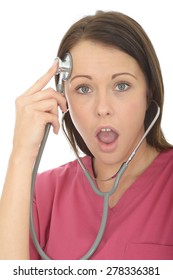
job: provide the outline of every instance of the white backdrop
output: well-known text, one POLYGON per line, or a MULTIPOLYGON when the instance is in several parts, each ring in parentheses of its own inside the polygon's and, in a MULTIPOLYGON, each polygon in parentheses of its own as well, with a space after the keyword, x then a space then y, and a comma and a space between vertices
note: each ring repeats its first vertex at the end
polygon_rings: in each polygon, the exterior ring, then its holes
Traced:
MULTIPOLYGON (((21 94, 37 80, 52 64, 56 55, 59 43, 62 37, 71 24, 83 16, 89 14, 93 14, 97 10, 115 10, 123 12, 131 16, 141 24, 151 39, 158 55, 162 69, 165 86, 165 101, 162 125, 163 130, 168 140, 173 144, 173 133, 172 124, 173 118, 172 101, 172 88, 173 76, 172 72, 173 62, 173 49, 172 30, 173 22, 171 1, 167 0, 162 1, 156 0, 94 0, 90 1, 68 0, 63 1, 57 0, 6 0, 0 2, 0 101, 1 99, 0 108, 0 194, 2 189, 8 161, 12 145, 13 132, 15 117, 15 107, 14 103, 17 96, 21 94)), ((58 166, 74 158, 73 152, 72 152, 61 133, 57 137, 52 133, 50 133, 42 161, 39 170, 41 171, 58 166)), ((49 85, 54 86, 54 80, 49 85)))

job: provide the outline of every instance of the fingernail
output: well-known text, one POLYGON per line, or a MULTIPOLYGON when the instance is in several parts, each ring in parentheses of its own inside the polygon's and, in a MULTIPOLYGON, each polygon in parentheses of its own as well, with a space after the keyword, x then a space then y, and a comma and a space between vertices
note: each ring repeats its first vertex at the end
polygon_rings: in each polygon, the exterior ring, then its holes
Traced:
POLYGON ((52 68, 54 68, 56 65, 56 70, 55 75, 59 74, 58 73, 58 59, 56 57, 51 67, 52 68))
POLYGON ((52 66, 57 65, 59 61, 58 57, 56 57, 54 61, 52 66))

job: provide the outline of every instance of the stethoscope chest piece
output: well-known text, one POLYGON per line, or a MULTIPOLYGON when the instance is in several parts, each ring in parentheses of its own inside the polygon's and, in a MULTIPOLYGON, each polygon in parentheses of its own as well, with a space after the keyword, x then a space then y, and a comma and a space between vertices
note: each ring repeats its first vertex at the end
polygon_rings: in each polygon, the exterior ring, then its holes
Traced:
POLYGON ((56 57, 56 60, 58 60, 59 66, 58 64, 58 69, 55 75, 59 75, 59 80, 57 86, 57 91, 59 92, 63 92, 63 86, 62 82, 68 80, 71 74, 72 70, 73 63, 72 62, 72 57, 70 53, 66 53, 66 54, 63 60, 62 60, 58 57, 56 57))
MULTIPOLYGON (((84 165, 82 161, 75 150, 74 151, 80 166, 83 170, 85 175, 93 190, 98 195, 103 197, 103 210, 102 217, 99 229, 95 239, 91 245, 90 249, 79 259, 85 260, 90 258, 96 250, 100 243, 104 234, 106 226, 108 215, 109 202, 109 198, 115 191, 123 174, 127 168, 129 163, 131 162, 140 146, 154 125, 160 114, 160 108, 157 103, 153 100, 154 104, 156 105, 157 111, 155 116, 153 120, 147 129, 137 145, 129 157, 126 162, 124 162, 116 174, 109 178, 103 181, 107 181, 111 179, 115 178, 115 180, 111 190, 105 193, 100 191, 95 183, 95 178, 92 177, 84 165)), ((41 257, 46 260, 50 260, 51 258, 45 254, 38 241, 34 226, 33 213, 33 209, 32 205, 33 201, 35 180, 36 180, 37 172, 43 151, 48 135, 50 127, 48 123, 45 132, 39 151, 34 167, 32 177, 31 196, 30 215, 30 219, 31 235, 36 248, 41 257)), ((70 76, 72 71, 72 58, 70 53, 67 53, 62 61, 59 57, 55 58, 59 61, 58 69, 55 75, 59 75, 59 78, 57 86, 57 91, 63 94, 63 81, 67 80, 70 76)), ((64 118, 68 110, 64 114, 62 118, 62 128, 65 135, 71 147, 74 148, 64 126, 64 118)))

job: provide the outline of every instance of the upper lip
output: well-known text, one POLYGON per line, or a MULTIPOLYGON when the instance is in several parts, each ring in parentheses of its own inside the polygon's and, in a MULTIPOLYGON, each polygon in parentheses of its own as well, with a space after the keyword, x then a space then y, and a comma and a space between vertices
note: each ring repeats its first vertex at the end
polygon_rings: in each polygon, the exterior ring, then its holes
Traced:
POLYGON ((96 138, 97 136, 100 132, 100 131, 108 129, 111 130, 118 135, 120 134, 118 132, 113 126, 109 125, 101 125, 103 126, 99 126, 96 130, 95 135, 96 138))

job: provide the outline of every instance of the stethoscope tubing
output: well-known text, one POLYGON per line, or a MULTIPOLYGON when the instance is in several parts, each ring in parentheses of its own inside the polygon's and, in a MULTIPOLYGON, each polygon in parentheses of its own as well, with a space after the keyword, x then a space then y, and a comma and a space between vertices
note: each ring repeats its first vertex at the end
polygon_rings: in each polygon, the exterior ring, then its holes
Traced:
MULTIPOLYGON (((129 157, 127 161, 123 163, 118 171, 115 175, 107 180, 111 179, 115 177, 115 181, 111 190, 107 192, 101 192, 96 185, 93 178, 85 167, 83 163, 75 150, 73 149, 76 156, 79 164, 83 170, 86 177, 94 192, 99 196, 103 197, 103 210, 101 222, 96 238, 91 247, 79 260, 86 260, 91 257, 98 247, 102 239, 103 235, 105 231, 108 215, 109 205, 109 197, 114 193, 118 186, 121 178, 128 166, 128 165, 134 157, 137 151, 151 129, 154 125, 160 114, 160 108, 154 100, 154 102, 157 106, 157 112, 153 120, 146 131, 141 139, 129 157)), ((52 260, 42 249, 38 241, 34 226, 33 211, 33 203, 35 183, 38 170, 41 159, 43 152, 49 133, 51 125, 49 122, 46 126, 44 136, 42 141, 40 147, 33 170, 32 176, 31 189, 30 215, 30 229, 33 242, 40 256, 45 260, 52 260)), ((71 142, 65 130, 63 125, 65 112, 62 119, 62 127, 66 137, 72 148, 71 142)))

